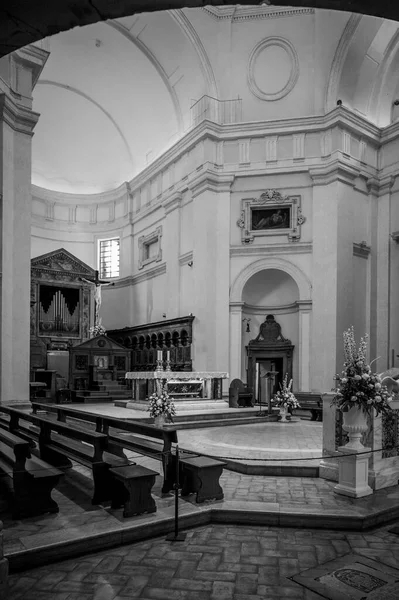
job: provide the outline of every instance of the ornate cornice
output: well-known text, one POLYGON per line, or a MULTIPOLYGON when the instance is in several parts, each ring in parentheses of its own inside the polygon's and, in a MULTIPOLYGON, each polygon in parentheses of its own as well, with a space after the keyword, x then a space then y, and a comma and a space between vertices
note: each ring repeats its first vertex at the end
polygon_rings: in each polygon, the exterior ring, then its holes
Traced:
POLYGON ((367 179, 367 187, 369 194, 376 196, 382 196, 390 192, 392 188, 396 178, 396 174, 389 174, 379 178, 371 177, 367 179))
POLYGON ((165 211, 165 215, 167 215, 175 210, 181 206, 182 198, 182 194, 179 192, 173 193, 170 197, 163 201, 162 206, 164 207, 165 211))
POLYGON ((351 165, 346 163, 336 158, 335 160, 325 165, 318 167, 313 167, 309 170, 309 174, 312 179, 314 185, 326 185, 338 181, 342 182, 354 187, 356 180, 359 175, 359 169, 357 169, 351 165))
POLYGON ((28 135, 33 136, 33 130, 38 120, 40 115, 29 108, 20 104, 16 104, 9 96, 4 93, 0 93, 0 120, 2 120, 16 132, 28 135))
POLYGON ((191 190, 192 198, 194 198, 206 191, 219 192, 230 192, 232 183, 233 183, 235 177, 231 174, 225 174, 207 170, 198 175, 189 182, 189 189, 191 190))
POLYGON ((207 6, 202 9, 210 16, 216 20, 229 19, 233 21, 241 21, 278 18, 287 17, 293 17, 301 15, 309 15, 314 14, 314 8, 272 8, 262 5, 260 6, 247 7, 245 6, 238 7, 234 6, 207 6))

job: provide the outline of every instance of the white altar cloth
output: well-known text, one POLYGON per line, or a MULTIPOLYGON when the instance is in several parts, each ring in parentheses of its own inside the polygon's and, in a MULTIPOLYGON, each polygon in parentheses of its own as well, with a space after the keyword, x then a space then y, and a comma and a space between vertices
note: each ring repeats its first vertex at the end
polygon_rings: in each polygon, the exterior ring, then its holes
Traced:
POLYGON ((128 372, 124 375, 126 379, 168 379, 180 380, 199 379, 227 379, 229 376, 227 372, 188 372, 182 371, 176 372, 159 370, 161 371, 132 372, 128 372))

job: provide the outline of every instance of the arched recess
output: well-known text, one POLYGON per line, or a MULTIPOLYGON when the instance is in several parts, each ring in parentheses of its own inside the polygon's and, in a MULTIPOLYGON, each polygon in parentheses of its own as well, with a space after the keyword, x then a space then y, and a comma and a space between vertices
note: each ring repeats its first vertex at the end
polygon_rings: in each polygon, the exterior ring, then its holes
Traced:
POLYGON ((262 258, 250 264, 243 269, 236 278, 231 287, 230 294, 230 304, 238 303, 242 303, 242 293, 245 285, 250 278, 256 273, 263 270, 272 269, 276 269, 284 271, 292 277, 298 286, 299 291, 300 301, 310 300, 311 296, 311 282, 299 267, 293 263, 285 259, 279 258, 262 258))
POLYGON ((270 270, 279 270, 284 272, 292 278, 298 287, 299 298, 297 302, 298 310, 298 365, 296 370, 298 379, 296 389, 302 391, 309 391, 310 385, 310 338, 311 316, 311 282, 307 276, 297 265, 286 259, 275 257, 260 259, 248 265, 239 273, 230 289, 230 363, 229 367, 230 379, 239 378, 244 378, 245 372, 243 368, 243 342, 242 331, 243 327, 242 320, 244 303, 243 298, 243 291, 247 282, 258 272, 270 270))

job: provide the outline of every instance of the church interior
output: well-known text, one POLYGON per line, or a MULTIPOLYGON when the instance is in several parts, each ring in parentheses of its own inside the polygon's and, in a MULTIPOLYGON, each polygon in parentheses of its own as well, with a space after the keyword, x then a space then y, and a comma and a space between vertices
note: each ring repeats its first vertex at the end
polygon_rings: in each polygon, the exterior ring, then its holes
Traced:
POLYGON ((399 14, 389 8, 352 7, 350 2, 165 2, 96 2, 77 2, 73 11, 60 0, 58 17, 35 0, 42 23, 31 13, 4 13, 7 28, 0 24, 0 220, 1 226, 0 333, 0 600, 121 600, 129 598, 168 600, 388 599, 399 596, 399 14), (336 401, 338 375, 348 364, 350 330, 360 344, 356 360, 366 384, 374 372, 377 390, 386 390, 387 408, 369 402, 354 423, 336 401))

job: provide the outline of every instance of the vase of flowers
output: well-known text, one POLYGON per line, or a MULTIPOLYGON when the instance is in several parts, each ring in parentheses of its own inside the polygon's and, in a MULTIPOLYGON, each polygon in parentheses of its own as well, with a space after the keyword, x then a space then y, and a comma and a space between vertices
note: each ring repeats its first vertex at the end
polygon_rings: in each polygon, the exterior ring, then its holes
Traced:
POLYGON ((288 374, 286 374, 283 380, 282 384, 280 384, 280 390, 278 390, 274 396, 273 401, 275 405, 279 407, 280 410, 281 422, 288 422, 287 417, 287 413, 291 411, 295 408, 300 408, 300 405, 298 401, 292 391, 292 384, 293 382, 292 377, 288 383, 288 374))
POLYGON ((99 319, 98 323, 94 326, 90 328, 89 333, 92 338, 102 335, 106 335, 106 330, 102 324, 101 319, 99 319))
POLYGON ((361 340, 358 348, 356 344, 353 326, 343 333, 345 359, 343 372, 334 376, 337 385, 333 390, 335 394, 332 400, 331 404, 336 406, 343 413, 343 429, 348 433, 349 441, 345 447, 349 449, 361 451, 364 447, 360 440, 362 436, 368 429, 367 416, 374 409, 377 415, 390 413, 392 409, 389 404, 393 399, 387 388, 381 381, 380 376, 372 371, 371 366, 373 361, 368 365, 367 358, 367 333, 361 340))
POLYGON ((166 389, 166 384, 156 380, 156 391, 149 398, 149 406, 147 410, 150 412, 150 416, 153 418, 156 425, 161 427, 168 421, 173 421, 173 417, 175 414, 175 405, 172 397, 169 396, 166 389))

